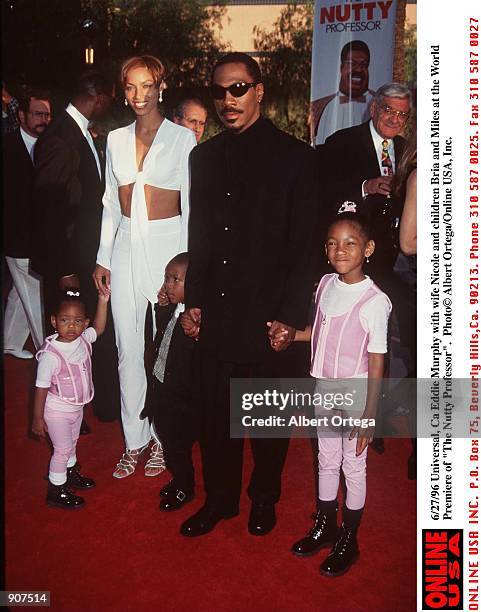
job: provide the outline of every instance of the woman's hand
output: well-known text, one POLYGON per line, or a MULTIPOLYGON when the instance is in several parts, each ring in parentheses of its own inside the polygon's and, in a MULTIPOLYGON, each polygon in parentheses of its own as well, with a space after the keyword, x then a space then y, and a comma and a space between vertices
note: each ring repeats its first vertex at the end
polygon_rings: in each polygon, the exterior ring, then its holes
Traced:
POLYGON ((110 294, 110 281, 111 275, 110 270, 104 267, 99 264, 97 264, 92 275, 95 285, 100 294, 106 297, 110 294))

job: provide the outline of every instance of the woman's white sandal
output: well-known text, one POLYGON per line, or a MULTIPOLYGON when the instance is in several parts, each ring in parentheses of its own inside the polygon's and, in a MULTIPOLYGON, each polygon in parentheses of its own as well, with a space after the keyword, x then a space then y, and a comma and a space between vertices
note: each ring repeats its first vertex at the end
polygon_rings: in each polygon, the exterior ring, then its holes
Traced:
POLYGON ((127 477, 134 473, 135 469, 140 456, 148 447, 149 443, 146 444, 146 445, 138 449, 126 450, 117 464, 115 469, 113 473, 113 477, 120 479, 127 477))
POLYGON ((145 476, 153 477, 157 476, 163 472, 166 468, 163 449, 161 444, 155 441, 151 448, 151 452, 150 457, 146 463, 145 468, 145 476))

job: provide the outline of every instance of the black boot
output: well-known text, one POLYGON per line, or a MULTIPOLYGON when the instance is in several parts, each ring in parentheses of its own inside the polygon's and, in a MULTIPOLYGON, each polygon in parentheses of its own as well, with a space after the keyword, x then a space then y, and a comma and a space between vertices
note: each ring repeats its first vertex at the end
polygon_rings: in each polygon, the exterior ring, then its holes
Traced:
POLYGON ((305 537, 298 541, 292 546, 291 550, 295 555, 303 557, 313 555, 325 547, 332 544, 335 540, 337 535, 337 512, 338 508, 336 500, 328 502, 319 502, 317 513, 313 514, 314 525, 305 537))
POLYGON ((75 465, 67 469, 67 484, 76 488, 83 489, 89 489, 95 487, 95 482, 92 478, 85 477, 80 474, 80 466, 77 462, 75 465))
POLYGON ((77 509, 83 507, 85 502, 82 498, 73 494, 66 482, 62 485, 55 485, 50 482, 48 484, 48 489, 46 501, 49 506, 59 507, 65 509, 77 509))
POLYGON ((321 574, 332 577, 341 575, 348 571, 351 566, 359 557, 359 549, 357 541, 357 531, 362 515, 363 509, 353 511, 345 507, 343 513, 344 520, 340 529, 338 537, 330 553, 320 567, 321 574))

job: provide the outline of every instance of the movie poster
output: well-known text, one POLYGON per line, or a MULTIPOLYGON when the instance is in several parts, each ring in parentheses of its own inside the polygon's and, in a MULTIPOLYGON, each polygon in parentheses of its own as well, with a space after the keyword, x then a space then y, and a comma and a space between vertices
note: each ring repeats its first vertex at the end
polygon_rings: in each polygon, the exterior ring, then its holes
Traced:
POLYGON ((376 89, 383 84, 392 80, 392 68, 394 45, 394 34, 397 0, 365 3, 334 0, 316 0, 314 14, 313 46, 312 50, 311 105, 310 125, 312 144, 322 145, 328 136, 338 130, 359 124, 369 119, 369 104, 376 89))

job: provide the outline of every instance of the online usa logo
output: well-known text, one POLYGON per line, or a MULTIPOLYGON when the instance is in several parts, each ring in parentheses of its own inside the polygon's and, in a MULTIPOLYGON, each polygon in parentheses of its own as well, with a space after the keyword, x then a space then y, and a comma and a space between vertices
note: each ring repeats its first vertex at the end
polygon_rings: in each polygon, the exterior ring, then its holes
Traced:
POLYGON ((442 530, 434 530, 422 529, 422 572, 423 610, 463 610, 463 530, 450 529, 442 530))

